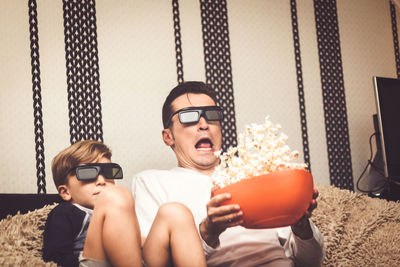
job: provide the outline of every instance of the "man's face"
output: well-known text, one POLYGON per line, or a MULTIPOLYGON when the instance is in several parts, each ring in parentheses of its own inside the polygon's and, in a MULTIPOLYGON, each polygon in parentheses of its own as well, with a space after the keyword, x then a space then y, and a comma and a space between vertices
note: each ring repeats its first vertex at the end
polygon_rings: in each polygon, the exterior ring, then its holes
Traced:
MULTIPOLYGON (((214 155, 214 152, 220 150, 222 141, 221 126, 219 121, 208 121, 202 116, 197 123, 186 125, 182 124, 179 120, 178 114, 176 114, 172 117, 170 129, 164 129, 163 134, 164 140, 167 145, 171 146, 175 153, 178 161, 178 165, 182 167, 192 169, 209 174, 211 174, 215 167, 219 162, 218 158, 214 155), (166 140, 166 133, 169 133, 170 138, 166 140)), ((212 98, 204 94, 196 94, 191 93, 182 95, 175 99, 172 103, 173 110, 174 112, 183 108, 190 107, 212 106, 216 105, 212 98)))

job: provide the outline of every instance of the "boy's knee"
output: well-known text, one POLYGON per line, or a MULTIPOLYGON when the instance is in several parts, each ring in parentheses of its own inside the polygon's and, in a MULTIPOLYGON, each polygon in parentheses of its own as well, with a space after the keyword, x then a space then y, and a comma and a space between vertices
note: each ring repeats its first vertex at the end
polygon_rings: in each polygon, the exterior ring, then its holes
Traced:
POLYGON ((99 196, 99 198, 95 205, 98 204, 105 208, 123 208, 134 209, 134 199, 132 193, 127 189, 125 187, 116 185, 117 186, 111 186, 102 191, 102 192, 99 196))
POLYGON ((158 213, 163 217, 173 221, 177 220, 178 221, 189 220, 193 220, 193 216, 189 208, 183 204, 182 203, 174 202, 170 202, 162 205, 159 209, 158 213))

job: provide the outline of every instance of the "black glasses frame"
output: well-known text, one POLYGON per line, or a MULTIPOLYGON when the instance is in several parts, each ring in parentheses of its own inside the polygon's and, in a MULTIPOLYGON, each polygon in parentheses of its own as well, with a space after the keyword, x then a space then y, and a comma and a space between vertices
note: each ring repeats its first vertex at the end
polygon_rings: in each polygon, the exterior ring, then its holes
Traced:
POLYGON ((78 180, 83 181, 87 181, 96 180, 98 177, 98 175, 102 174, 105 178, 110 179, 122 179, 123 177, 123 173, 122 168, 119 164, 115 163, 87 163, 89 164, 84 164, 76 166, 73 167, 69 169, 67 173, 71 173, 73 170, 78 180), (96 170, 95 175, 91 175, 91 177, 89 178, 84 177, 83 172, 89 170, 96 170), (108 171, 116 169, 117 171, 114 175, 112 171, 111 173, 108 171))
POLYGON ((222 121, 223 117, 223 109, 218 106, 202 106, 198 107, 188 107, 180 109, 171 114, 171 115, 168 121, 168 126, 172 125, 171 124, 172 118, 175 114, 179 114, 179 119, 180 123, 185 124, 191 124, 198 123, 198 122, 202 116, 203 117, 208 121, 222 121), (182 122, 181 118, 181 114, 189 111, 195 111, 199 113, 199 115, 197 121, 187 122, 182 122), (217 119, 208 118, 207 115, 206 111, 211 111, 218 111, 218 115, 219 115, 217 119))

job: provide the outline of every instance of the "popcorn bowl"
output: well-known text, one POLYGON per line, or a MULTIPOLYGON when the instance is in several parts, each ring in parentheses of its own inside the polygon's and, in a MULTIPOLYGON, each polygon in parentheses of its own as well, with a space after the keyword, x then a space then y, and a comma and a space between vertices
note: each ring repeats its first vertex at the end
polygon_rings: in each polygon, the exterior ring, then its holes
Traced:
POLYGON ((313 177, 307 170, 295 169, 293 170, 286 170, 278 171, 263 175, 252 177, 217 189, 213 191, 213 195, 224 193, 230 193, 232 198, 221 205, 238 204, 243 212, 243 227, 255 229, 262 228, 270 228, 281 227, 291 225, 298 221, 304 215, 308 208, 312 199, 313 191, 313 177))

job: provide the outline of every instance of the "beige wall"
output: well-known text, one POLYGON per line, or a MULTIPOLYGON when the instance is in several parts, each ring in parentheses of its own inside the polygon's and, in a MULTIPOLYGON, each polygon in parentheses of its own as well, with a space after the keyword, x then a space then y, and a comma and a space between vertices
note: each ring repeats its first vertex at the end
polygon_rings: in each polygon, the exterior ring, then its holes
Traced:
MULTIPOLYGON (((152 1, 144 0, 116 1, 96 0, 96 8, 104 142, 114 151, 113 161, 120 163, 124 167, 125 178, 121 184, 129 187, 133 174, 148 168, 170 168, 176 165, 173 153, 161 141, 161 105, 167 93, 176 83, 176 74, 172 8, 170 1, 152 1)), ((290 148, 302 151, 299 110, 289 1, 273 0, 257 0, 253 1, 227 0, 233 75, 233 83, 238 133, 242 131, 245 124, 263 122, 265 116, 270 115, 271 120, 282 125, 282 131, 288 135, 290 148)), ((376 113, 374 98, 372 76, 396 77, 396 72, 388 0, 339 0, 337 3, 353 171, 354 178, 358 178, 369 157, 368 138, 373 133, 372 114, 376 113)), ((28 10, 26 1, 12 1, 0 0, 0 60, 0 168, 2 175, 0 193, 36 193, 36 171, 29 37, 28 10)), ((37 2, 38 20, 47 190, 50 194, 56 192, 51 178, 50 161, 60 150, 69 145, 68 106, 66 84, 62 1, 42 0, 37 2)), ((329 174, 314 14, 313 0, 297 0, 297 6, 310 152, 312 171, 316 181, 325 184, 329 184, 329 174)), ((199 0, 180 0, 180 10, 184 75, 185 80, 205 80, 204 63, 199 0)))

